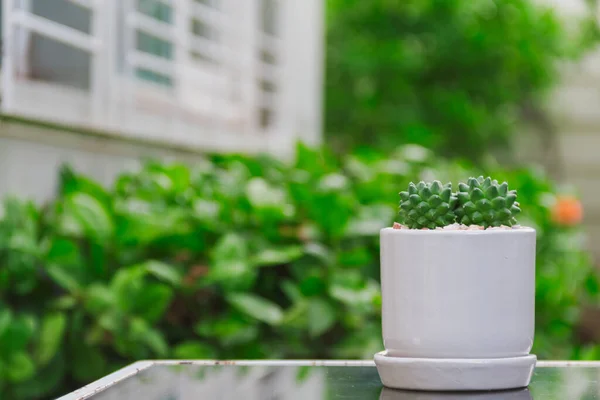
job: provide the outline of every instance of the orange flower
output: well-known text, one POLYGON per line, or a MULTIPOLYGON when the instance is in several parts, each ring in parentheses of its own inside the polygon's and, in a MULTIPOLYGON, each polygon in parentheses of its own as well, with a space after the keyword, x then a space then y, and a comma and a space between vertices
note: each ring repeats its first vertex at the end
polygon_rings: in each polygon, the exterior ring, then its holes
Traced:
POLYGON ((555 204, 552 210, 552 219, 557 223, 561 225, 571 226, 579 224, 582 220, 583 216, 583 208, 580 201, 576 198, 572 196, 558 196, 555 204))

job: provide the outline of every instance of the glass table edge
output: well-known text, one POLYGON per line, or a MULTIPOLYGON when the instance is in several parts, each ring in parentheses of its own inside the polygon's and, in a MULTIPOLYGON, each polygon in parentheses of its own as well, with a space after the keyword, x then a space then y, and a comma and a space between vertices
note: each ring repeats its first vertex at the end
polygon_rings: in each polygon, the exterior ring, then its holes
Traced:
MULTIPOLYGON (((303 367, 307 366, 322 367, 363 367, 367 366, 371 367, 376 366, 372 360, 149 360, 136 362, 127 366, 85 386, 75 391, 58 398, 57 400, 85 400, 98 393, 153 366, 160 365, 185 365, 208 366, 228 365, 233 366, 280 366, 303 367)), ((535 368, 545 368, 549 367, 558 368, 581 367, 600 368, 600 361, 538 361, 535 368)))

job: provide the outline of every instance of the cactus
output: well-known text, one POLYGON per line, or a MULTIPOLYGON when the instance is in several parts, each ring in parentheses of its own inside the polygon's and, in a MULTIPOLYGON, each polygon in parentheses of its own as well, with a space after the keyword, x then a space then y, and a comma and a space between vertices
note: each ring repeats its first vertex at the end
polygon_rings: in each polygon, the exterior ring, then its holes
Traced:
POLYGON ((455 211, 457 222, 466 225, 479 225, 485 228, 492 226, 497 227, 503 225, 511 227, 517 223, 515 216, 520 212, 519 203, 516 201, 517 195, 515 190, 509 190, 506 182, 499 184, 497 180, 493 180, 489 177, 484 179, 481 175, 479 178, 469 178, 467 184, 463 183, 459 183, 458 188, 459 190, 456 195, 458 199, 458 205, 455 211))
POLYGON ((443 186, 438 180, 428 184, 422 181, 415 185, 411 182, 407 190, 399 193, 401 200, 399 213, 401 218, 400 223, 409 228, 414 229, 428 228, 433 229, 451 224, 455 222, 456 218, 454 211, 457 204, 457 198, 452 192, 451 182, 443 186))

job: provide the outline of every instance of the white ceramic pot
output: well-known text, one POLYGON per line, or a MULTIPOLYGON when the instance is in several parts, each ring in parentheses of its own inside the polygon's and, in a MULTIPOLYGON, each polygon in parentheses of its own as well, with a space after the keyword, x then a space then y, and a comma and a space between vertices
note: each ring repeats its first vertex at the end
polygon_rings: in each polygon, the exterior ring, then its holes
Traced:
POLYGON ((505 230, 414 230, 385 228, 381 232, 381 270, 383 338, 387 357, 405 359, 438 359, 472 360, 517 359, 528 355, 532 347, 534 335, 535 263, 536 234, 534 229, 524 228, 505 230))

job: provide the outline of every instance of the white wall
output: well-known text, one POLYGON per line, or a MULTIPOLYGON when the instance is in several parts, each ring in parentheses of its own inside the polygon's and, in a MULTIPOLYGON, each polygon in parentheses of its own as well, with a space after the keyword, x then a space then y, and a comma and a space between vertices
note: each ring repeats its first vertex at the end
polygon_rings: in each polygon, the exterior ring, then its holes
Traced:
MULTIPOLYGON (((546 160, 547 165, 558 161, 561 165, 562 180, 566 184, 572 184, 581 197, 584 208, 584 224, 589 234, 589 246, 600 262, 600 47, 586 56, 582 61, 574 65, 565 65, 563 69, 562 82, 550 97, 548 107, 552 122, 558 133, 557 160, 546 160)), ((543 3, 553 5, 562 17, 574 21, 586 12, 585 0, 538 0, 543 3)))
POLYGON ((110 138, 102 138, 79 133, 73 133, 26 124, 2 121, 0 125, 0 200, 8 195, 15 195, 43 202, 52 199, 56 191, 59 167, 64 163, 72 165, 76 170, 93 178, 106 185, 111 184, 115 176, 122 171, 137 168, 141 159, 148 157, 167 160, 178 160, 191 163, 200 158, 202 154, 180 149, 173 149, 142 143, 136 143, 110 138))

